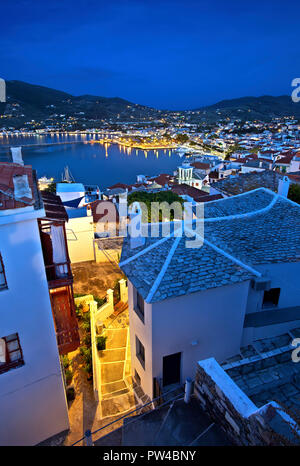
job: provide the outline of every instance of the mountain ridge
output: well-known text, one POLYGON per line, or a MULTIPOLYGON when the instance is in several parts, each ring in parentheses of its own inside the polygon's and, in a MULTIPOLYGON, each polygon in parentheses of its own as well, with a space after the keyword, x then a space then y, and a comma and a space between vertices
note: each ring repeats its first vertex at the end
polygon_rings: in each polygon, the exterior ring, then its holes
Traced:
MULTIPOLYGON (((31 120, 42 121, 53 120, 66 117, 80 121, 100 122, 104 120, 117 121, 144 121, 148 119, 160 119, 167 116, 172 116, 179 111, 169 110, 160 110, 144 105, 134 103, 120 97, 106 97, 87 94, 76 96, 60 90, 16 80, 6 81, 7 97, 7 103, 0 106, 0 115, 11 115, 9 119, 11 124, 21 125, 31 120)), ((300 119, 300 104, 293 103, 290 96, 286 95, 276 96, 264 95, 259 97, 249 96, 223 100, 211 105, 198 107, 193 110, 184 110, 179 112, 193 122, 212 121, 225 118, 247 120, 270 120, 275 117, 292 116, 300 119)))

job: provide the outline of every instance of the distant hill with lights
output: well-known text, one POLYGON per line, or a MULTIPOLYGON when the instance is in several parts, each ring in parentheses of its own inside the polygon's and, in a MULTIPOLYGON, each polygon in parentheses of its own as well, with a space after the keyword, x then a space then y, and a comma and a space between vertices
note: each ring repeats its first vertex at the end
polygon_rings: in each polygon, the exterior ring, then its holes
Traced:
POLYGON ((294 103, 289 95, 277 96, 245 97, 221 101, 213 105, 177 112, 157 109, 134 103, 118 97, 111 98, 98 96, 88 95, 75 96, 65 92, 42 86, 30 84, 20 81, 6 81, 7 95, 7 103, 0 106, 0 127, 24 127, 33 120, 42 126, 49 125, 62 124, 67 128, 70 124, 74 129, 86 127, 100 127, 104 120, 116 124, 126 121, 139 122, 157 122, 166 118, 175 118, 180 113, 184 120, 194 123, 206 121, 211 122, 222 119, 259 120, 268 121, 274 117, 293 116, 300 120, 300 104, 294 103))
POLYGON ((269 120, 275 117, 292 116, 300 120, 300 103, 294 103, 289 95, 275 96, 264 95, 260 97, 245 97, 227 100, 224 100, 212 105, 196 109, 196 111, 200 111, 204 118, 206 114, 210 118, 216 116, 216 119, 220 119, 224 117, 235 118, 243 120, 269 120))
POLYGON ((2 112, 11 116, 11 123, 16 121, 21 122, 25 122, 33 120, 49 120, 49 123, 54 120, 60 121, 63 118, 70 118, 82 121, 87 120, 107 120, 111 119, 116 121, 141 120, 160 115, 158 111, 149 107, 132 103, 124 99, 117 97, 108 98, 104 97, 90 95, 74 96, 68 93, 42 86, 30 84, 20 81, 6 81, 7 103, 3 107, 2 112))

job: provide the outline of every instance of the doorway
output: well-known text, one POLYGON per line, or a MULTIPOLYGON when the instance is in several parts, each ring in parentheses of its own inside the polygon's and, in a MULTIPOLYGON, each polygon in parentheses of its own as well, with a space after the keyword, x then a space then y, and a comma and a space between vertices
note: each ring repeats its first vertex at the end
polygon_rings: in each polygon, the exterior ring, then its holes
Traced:
POLYGON ((181 379, 181 352, 163 357, 163 386, 172 385, 170 384, 180 383, 181 379))

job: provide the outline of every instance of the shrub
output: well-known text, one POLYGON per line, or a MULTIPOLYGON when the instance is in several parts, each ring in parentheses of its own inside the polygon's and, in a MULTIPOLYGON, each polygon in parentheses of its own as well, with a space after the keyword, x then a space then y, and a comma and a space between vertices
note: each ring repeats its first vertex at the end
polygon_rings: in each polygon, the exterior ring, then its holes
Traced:
POLYGON ((79 319, 77 320, 81 320, 82 318, 82 309, 80 307, 76 307, 75 314, 76 312, 76 317, 79 319))
POLYGON ((106 346, 106 342, 107 338, 106 336, 97 336, 96 341, 96 343, 98 351, 105 350, 106 346))
POLYGON ((291 184, 289 188, 288 197, 288 198, 297 203, 300 204, 300 185, 295 184, 291 184))
POLYGON ((90 333, 90 320, 84 320, 82 326, 83 329, 86 333, 90 333))
POLYGON ((76 395, 74 387, 68 387, 66 390, 66 394, 68 402, 69 401, 71 401, 75 399, 75 393, 76 395))
POLYGON ((70 361, 68 357, 68 355, 63 355, 62 358, 62 362, 64 369, 68 369, 68 368, 70 365, 70 361))
POLYGON ((70 369, 66 369, 65 372, 66 383, 68 386, 71 382, 73 377, 73 373, 70 369))
POLYGON ((94 301, 96 301, 98 306, 99 307, 101 307, 104 303, 105 305, 106 299, 107 298, 104 298, 94 297, 94 301))
POLYGON ((82 355, 84 362, 84 369, 88 374, 92 373, 92 351, 91 347, 83 346, 80 349, 80 354, 82 355))
POLYGON ((83 341, 84 345, 89 346, 91 346, 91 337, 90 333, 85 333, 87 334, 83 337, 83 341))

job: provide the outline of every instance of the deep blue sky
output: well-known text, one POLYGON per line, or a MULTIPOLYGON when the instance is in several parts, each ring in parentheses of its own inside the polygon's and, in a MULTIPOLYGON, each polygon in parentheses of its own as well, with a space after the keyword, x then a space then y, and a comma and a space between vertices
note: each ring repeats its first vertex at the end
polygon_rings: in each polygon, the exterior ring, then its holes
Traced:
POLYGON ((0 1, 0 76, 6 79, 16 79, 60 89, 77 95, 86 93, 105 96, 119 96, 134 102, 162 108, 180 109, 191 108, 214 103, 219 100, 248 95, 279 94, 291 94, 291 80, 300 75, 300 2, 292 0, 238 0, 208 1, 197 0, 28 0, 0 1))

